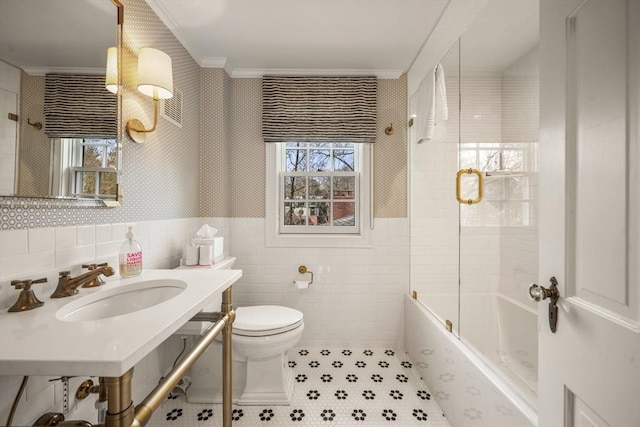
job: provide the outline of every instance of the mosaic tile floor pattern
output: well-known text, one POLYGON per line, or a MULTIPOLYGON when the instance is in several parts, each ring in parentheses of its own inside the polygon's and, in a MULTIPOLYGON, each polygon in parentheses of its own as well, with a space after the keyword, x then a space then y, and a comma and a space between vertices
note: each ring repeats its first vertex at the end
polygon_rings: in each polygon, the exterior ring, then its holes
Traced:
MULTIPOLYGON (((404 427, 414 426, 449 427, 448 421, 404 353, 399 354, 393 349, 309 349, 302 347, 289 351, 289 364, 294 370, 295 387, 291 406, 233 406, 233 425, 242 426, 378 426, 382 425, 404 427)), ((187 427, 222 426, 221 406, 212 404, 190 404, 182 396, 167 399, 148 424, 155 427, 187 427)))

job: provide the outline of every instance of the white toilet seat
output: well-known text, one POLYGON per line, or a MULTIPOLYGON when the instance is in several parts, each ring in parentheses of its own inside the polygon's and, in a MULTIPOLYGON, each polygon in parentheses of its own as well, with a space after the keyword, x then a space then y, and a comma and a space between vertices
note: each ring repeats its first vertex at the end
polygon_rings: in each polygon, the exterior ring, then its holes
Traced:
POLYGON ((279 306, 265 305, 263 306, 240 307, 236 309, 236 317, 233 324, 233 334, 237 336, 254 337, 260 337, 271 336, 285 333, 298 328, 303 324, 303 315, 300 311, 287 307, 279 306))

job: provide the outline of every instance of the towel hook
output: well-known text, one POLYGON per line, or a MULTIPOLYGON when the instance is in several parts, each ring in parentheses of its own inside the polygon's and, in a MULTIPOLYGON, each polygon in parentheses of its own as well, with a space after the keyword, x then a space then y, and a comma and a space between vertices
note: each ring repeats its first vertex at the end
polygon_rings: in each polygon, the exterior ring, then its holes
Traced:
POLYGON ((37 121, 32 123, 30 119, 31 118, 28 118, 27 123, 32 126, 37 130, 40 131, 42 128, 42 123, 37 121))
POLYGON ((390 126, 386 127, 384 131, 386 135, 393 135, 394 131, 393 125, 391 122, 390 126))
POLYGON ((309 281, 309 285, 313 284, 313 272, 309 271, 308 270, 306 266, 302 265, 300 266, 299 266, 298 270, 300 274, 305 274, 309 273, 311 276, 311 280, 309 281))

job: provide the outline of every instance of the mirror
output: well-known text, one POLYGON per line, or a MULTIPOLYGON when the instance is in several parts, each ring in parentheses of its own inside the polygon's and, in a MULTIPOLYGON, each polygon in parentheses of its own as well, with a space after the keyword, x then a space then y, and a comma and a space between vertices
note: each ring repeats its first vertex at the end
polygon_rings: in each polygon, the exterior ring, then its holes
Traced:
POLYGON ((116 200, 119 150, 117 132, 118 97, 105 89, 105 74, 108 48, 118 46, 118 24, 121 20, 122 6, 118 0, 87 0, 70 2, 66 0, 0 0, 0 196, 18 196, 43 198, 88 198, 116 200), (71 110, 79 111, 81 115, 73 117, 69 115, 71 110))

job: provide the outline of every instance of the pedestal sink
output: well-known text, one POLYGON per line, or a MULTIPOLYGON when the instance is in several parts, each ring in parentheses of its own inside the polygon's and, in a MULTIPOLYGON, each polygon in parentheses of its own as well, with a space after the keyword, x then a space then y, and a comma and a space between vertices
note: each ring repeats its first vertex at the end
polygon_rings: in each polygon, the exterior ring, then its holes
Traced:
POLYGON ((133 313, 167 301, 183 292, 187 287, 187 282, 175 279, 157 279, 138 282, 85 296, 64 306, 55 313, 58 320, 74 322, 99 320, 133 313))

